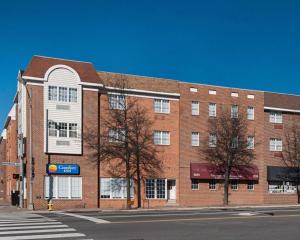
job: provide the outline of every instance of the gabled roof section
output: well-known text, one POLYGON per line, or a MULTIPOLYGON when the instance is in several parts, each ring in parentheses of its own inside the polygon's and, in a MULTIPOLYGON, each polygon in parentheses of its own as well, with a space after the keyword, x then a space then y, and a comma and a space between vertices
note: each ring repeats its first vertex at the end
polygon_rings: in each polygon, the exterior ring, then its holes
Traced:
POLYGON ((300 110, 300 95, 296 95, 282 94, 277 93, 265 92, 264 95, 264 106, 267 107, 277 108, 295 110, 300 110))
POLYGON ((83 62, 70 60, 55 58, 46 57, 42 56, 33 56, 29 64, 23 74, 23 76, 37 78, 44 78, 45 74, 49 68, 50 68, 55 65, 66 65, 74 69, 79 75, 82 82, 84 82, 100 84, 100 80, 96 71, 92 63, 87 62, 83 62))
POLYGON ((122 81, 122 79, 126 81, 126 87, 127 89, 148 91, 166 93, 180 93, 179 86, 179 81, 152 77, 139 76, 135 75, 125 74, 106 72, 98 72, 98 75, 102 84, 107 87, 113 87, 117 85, 117 80, 122 81))

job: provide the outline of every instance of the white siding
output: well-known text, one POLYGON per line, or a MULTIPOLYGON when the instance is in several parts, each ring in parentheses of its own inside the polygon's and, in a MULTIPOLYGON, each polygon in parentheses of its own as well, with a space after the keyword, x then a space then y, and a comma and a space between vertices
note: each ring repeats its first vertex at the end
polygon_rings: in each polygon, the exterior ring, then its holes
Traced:
POLYGON ((76 154, 81 154, 82 152, 81 125, 82 127, 82 101, 80 79, 76 73, 64 67, 60 67, 55 69, 49 74, 44 86, 44 103, 45 119, 44 123, 45 137, 45 152, 47 149, 47 138, 47 132, 46 113, 48 109, 48 120, 56 122, 76 123, 78 127, 78 138, 72 138, 52 137, 48 137, 48 152, 51 153, 76 154), (70 102, 48 101, 48 85, 60 87, 75 88, 77 89, 77 103, 70 102), (56 141, 60 141, 60 143, 66 143, 62 145, 58 145, 56 141))

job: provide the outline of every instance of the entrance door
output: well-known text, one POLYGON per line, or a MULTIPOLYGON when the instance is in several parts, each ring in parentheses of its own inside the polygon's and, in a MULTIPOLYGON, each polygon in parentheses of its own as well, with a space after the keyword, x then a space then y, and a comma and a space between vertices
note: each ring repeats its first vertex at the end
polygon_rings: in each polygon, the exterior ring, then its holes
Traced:
POLYGON ((168 196, 168 200, 176 200, 176 180, 168 180, 167 183, 168 196))

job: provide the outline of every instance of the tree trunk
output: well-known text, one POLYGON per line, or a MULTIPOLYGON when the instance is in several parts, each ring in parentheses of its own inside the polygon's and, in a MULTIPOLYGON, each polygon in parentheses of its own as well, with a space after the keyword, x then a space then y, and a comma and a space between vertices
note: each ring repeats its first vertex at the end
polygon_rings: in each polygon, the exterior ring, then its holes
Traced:
POLYGON ((126 197, 127 201, 127 209, 131 209, 131 195, 130 190, 131 188, 130 184, 131 186, 130 171, 129 160, 126 164, 126 174, 127 190, 126 188, 127 192, 127 199, 126 197))
POLYGON ((228 167, 226 166, 225 176, 224 181, 224 196, 223 203, 226 207, 228 205, 229 193, 229 180, 230 172, 228 167))
POLYGON ((138 208, 141 208, 141 185, 140 170, 140 166, 139 159, 137 159, 137 167, 136 165, 137 171, 137 196, 138 204, 138 208))

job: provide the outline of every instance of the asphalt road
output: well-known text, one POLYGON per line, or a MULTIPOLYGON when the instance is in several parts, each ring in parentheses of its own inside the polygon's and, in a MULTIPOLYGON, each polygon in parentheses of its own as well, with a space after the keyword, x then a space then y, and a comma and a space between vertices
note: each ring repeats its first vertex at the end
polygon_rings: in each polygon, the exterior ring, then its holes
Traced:
POLYGON ((278 209, 271 209, 261 209, 209 210, 168 211, 126 212, 97 212, 75 213, 54 213, 44 214, 44 216, 57 220, 83 233, 89 238, 103 240, 189 240, 193 239, 202 240, 232 240, 236 239, 241 240, 266 240, 270 239, 275 240, 296 240, 300 239, 300 208, 278 209))

